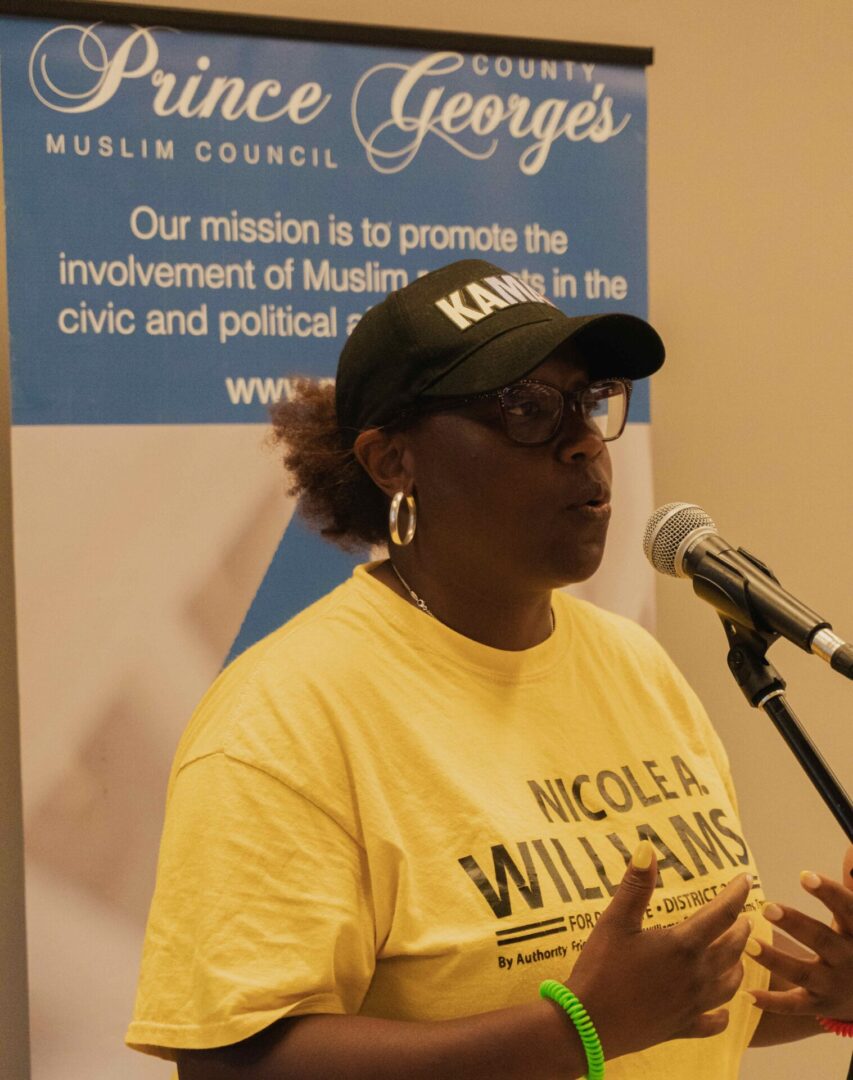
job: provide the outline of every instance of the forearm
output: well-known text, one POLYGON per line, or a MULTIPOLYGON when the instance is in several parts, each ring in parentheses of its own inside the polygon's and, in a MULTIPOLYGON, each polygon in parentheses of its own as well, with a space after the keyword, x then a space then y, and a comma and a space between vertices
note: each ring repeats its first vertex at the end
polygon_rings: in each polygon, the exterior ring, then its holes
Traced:
POLYGON ((815 1017, 764 1012, 750 1042, 750 1048, 771 1046, 798 1040, 825 1033, 818 1023, 815 1017))
POLYGON ((551 1001, 535 1001, 530 1004, 443 1022, 406 1022, 355 1016, 331 1015, 305 1016, 282 1021, 245 1042, 216 1050, 180 1052, 179 1073, 181 1080, 344 1080, 422 1080, 481 1080, 524 1080, 532 1075, 548 1080, 569 1080, 586 1074, 586 1056, 569 1018, 551 1001))

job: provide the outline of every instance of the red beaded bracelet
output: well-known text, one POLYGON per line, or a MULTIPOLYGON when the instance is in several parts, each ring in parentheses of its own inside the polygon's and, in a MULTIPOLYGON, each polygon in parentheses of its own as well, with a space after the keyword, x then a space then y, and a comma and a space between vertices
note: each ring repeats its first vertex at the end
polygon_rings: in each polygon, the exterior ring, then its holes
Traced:
POLYGON ((845 1021, 831 1018, 821 1017, 817 1017, 818 1023, 827 1031, 845 1037, 849 1037, 853 1038, 853 1021, 845 1021))

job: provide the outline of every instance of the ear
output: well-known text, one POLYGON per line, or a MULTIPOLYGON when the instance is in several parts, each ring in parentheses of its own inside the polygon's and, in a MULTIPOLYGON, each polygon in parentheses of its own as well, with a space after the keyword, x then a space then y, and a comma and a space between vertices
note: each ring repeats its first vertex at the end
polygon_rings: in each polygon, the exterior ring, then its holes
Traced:
POLYGON ((414 485, 414 473, 412 456, 408 441, 402 432, 389 433, 379 428, 373 428, 362 432, 356 438, 353 449, 357 459, 376 485, 389 497, 401 490, 410 495, 414 485))

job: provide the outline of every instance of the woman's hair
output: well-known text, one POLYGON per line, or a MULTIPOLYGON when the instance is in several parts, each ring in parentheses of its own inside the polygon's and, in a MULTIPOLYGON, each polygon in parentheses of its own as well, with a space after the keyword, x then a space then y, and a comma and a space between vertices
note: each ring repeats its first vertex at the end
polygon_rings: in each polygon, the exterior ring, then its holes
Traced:
POLYGON ((387 498, 361 466, 337 421, 334 385, 304 378, 297 380, 289 398, 278 403, 272 410, 273 441, 284 448, 283 463, 294 481, 288 493, 299 497, 301 514, 326 538, 348 551, 387 542, 387 498))

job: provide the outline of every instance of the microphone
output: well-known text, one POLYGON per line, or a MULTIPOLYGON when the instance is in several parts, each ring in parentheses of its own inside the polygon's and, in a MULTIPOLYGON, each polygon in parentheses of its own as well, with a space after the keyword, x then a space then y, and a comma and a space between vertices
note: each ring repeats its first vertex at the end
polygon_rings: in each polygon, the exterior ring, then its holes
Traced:
POLYGON ((713 520, 700 506, 677 502, 661 506, 649 517, 644 534, 643 545, 646 556, 657 571, 670 576, 692 578, 694 591, 727 619, 761 633, 784 637, 805 651, 814 653, 843 675, 853 680, 853 646, 833 633, 830 623, 786 591, 769 568, 744 549, 735 548, 720 535, 713 520))

